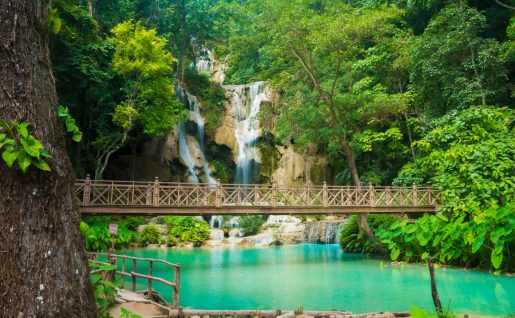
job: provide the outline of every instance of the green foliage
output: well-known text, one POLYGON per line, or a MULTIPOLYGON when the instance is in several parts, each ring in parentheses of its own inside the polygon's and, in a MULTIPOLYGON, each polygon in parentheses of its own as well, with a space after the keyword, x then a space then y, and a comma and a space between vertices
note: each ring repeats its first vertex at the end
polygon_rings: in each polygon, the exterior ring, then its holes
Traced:
POLYGON ((232 176, 232 172, 228 166, 223 162, 215 159, 215 160, 210 161, 211 166, 214 168, 214 175, 219 179, 220 179, 221 183, 227 183, 231 181, 230 177, 232 176))
POLYGON ((53 34, 58 34, 61 29, 62 24, 62 20, 60 19, 58 14, 58 10, 54 8, 55 9, 50 9, 49 12, 47 24, 49 28, 53 34))
POLYGON ((257 234, 261 227, 265 222, 265 218, 264 220, 262 216, 247 215, 249 216, 241 216, 239 219, 239 228, 242 232, 244 236, 254 235, 257 234))
POLYGON ((131 126, 131 119, 138 118, 143 126, 143 132, 150 135, 162 136, 170 131, 183 115, 180 107, 174 98, 172 81, 170 76, 172 72, 172 66, 177 60, 166 49, 167 40, 157 35, 157 31, 153 29, 147 29, 140 23, 134 23, 130 20, 116 25, 111 31, 113 36, 109 39, 114 48, 114 54, 112 62, 113 70, 124 78, 125 82, 124 90, 127 96, 125 103, 118 107, 114 121, 126 130, 131 126))
POLYGON ((448 110, 456 108, 463 108, 476 104, 490 104, 502 102, 506 102, 509 93, 506 81, 508 71, 502 45, 496 40, 482 37, 482 33, 486 27, 486 17, 474 8, 468 7, 464 1, 448 6, 432 19, 422 35, 414 41, 412 49, 412 60, 413 70, 411 74, 412 86, 415 93, 416 101, 431 116, 442 115, 448 110))
POLYGON ((136 231, 139 220, 130 218, 126 220, 115 220, 111 217, 95 216, 91 216, 85 218, 80 224, 80 230, 85 240, 87 251, 107 251, 111 246, 111 236, 109 232, 109 224, 114 223, 118 224, 118 233, 115 239, 115 248, 120 249, 127 248, 138 236, 136 231))
POLYGON ((149 225, 144 227, 141 233, 140 237, 140 241, 143 245, 156 244, 160 244, 162 240, 162 239, 159 227, 153 225, 149 225))
POLYGON ((45 160, 51 157, 39 140, 29 133, 29 123, 18 123, 12 120, 10 124, 0 118, 0 149, 5 148, 2 153, 2 158, 9 168, 13 167, 16 161, 20 170, 24 173, 26 172, 31 164, 40 170, 49 171, 51 170, 48 164, 45 160))
POLYGON ((210 135, 214 135, 215 131, 219 126, 224 112, 224 106, 225 96, 224 91, 221 85, 210 80, 207 74, 198 73, 195 69, 187 68, 184 77, 184 82, 189 92, 198 97, 202 106, 202 114, 205 119, 206 125, 206 133, 210 135))
POLYGON ((61 105, 59 105, 58 110, 58 116, 61 118, 65 125, 66 132, 71 133, 72 133, 72 139, 76 142, 80 142, 82 138, 82 133, 79 128, 76 124, 75 120, 71 115, 68 108, 61 105))
POLYGON ((422 139, 414 143, 418 153, 418 159, 402 168, 396 183, 401 184, 413 180, 441 188, 443 203, 437 215, 426 215, 412 223, 405 220, 381 228, 377 234, 392 252, 392 259, 402 259, 406 261, 414 261, 425 260, 429 255, 443 263, 454 264, 512 271, 514 262, 513 256, 509 251, 514 249, 515 235, 513 231, 515 223, 515 196, 513 189, 515 182, 515 139, 512 110, 485 106, 475 106, 460 112, 453 111, 434 122, 434 128, 422 139))
MULTIPOLYGON (((358 227, 358 218, 354 215, 350 216, 346 224, 341 225, 341 229, 339 233, 338 241, 343 250, 350 252, 368 253, 381 254, 385 254, 385 249, 379 242, 370 240, 366 234, 358 227)), ((380 226, 387 224, 391 224, 397 221, 400 217, 395 216, 375 214, 371 214, 368 218, 369 225, 372 231, 376 232, 380 226)))
POLYGON ((412 318, 455 318, 458 316, 448 310, 443 309, 439 311, 435 314, 434 315, 430 313, 426 310, 422 308, 416 307, 412 307, 410 314, 412 318))
POLYGON ((189 216, 185 217, 179 216, 166 216, 165 219, 165 223, 169 231, 167 238, 169 245, 174 245, 178 242, 193 242, 195 246, 199 246, 205 241, 209 239, 210 232, 209 231, 209 225, 204 220, 200 220, 194 217, 189 216))
POLYGON ((123 307, 120 307, 121 311, 121 315, 120 318, 142 318, 141 316, 134 313, 123 307))
POLYGON ((116 269, 116 265, 105 264, 101 264, 97 262, 93 261, 89 261, 89 268, 93 271, 101 271, 90 275, 90 280, 92 284, 94 292, 94 297, 96 301, 99 306, 99 310, 98 315, 102 318, 106 318, 110 317, 108 310, 109 305, 113 302, 117 294, 117 286, 112 282, 105 280, 102 276, 102 272, 107 272, 116 269))

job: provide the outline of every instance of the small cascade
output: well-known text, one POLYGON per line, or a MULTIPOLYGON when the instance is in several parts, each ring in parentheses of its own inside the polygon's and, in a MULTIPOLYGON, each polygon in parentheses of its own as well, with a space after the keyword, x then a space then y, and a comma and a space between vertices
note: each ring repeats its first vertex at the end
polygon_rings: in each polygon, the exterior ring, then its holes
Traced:
POLYGON ((281 224, 289 221, 291 217, 288 215, 270 215, 267 220, 267 223, 272 224, 281 224))
POLYGON ((332 244, 336 243, 339 233, 341 224, 345 221, 341 220, 342 221, 322 221, 306 222, 305 241, 309 243, 317 243, 332 244))
POLYGON ((340 223, 329 223, 326 225, 325 238, 324 242, 327 244, 332 244, 336 242, 337 238, 338 230, 340 226, 340 223))
POLYGON ((260 135, 260 128, 258 115, 262 101, 266 100, 266 95, 264 89, 264 82, 257 82, 245 85, 232 85, 225 91, 229 92, 231 101, 235 114, 235 131, 234 129, 236 144, 236 171, 235 182, 241 184, 249 184, 256 180, 251 180, 252 174, 257 165, 260 161, 260 152, 256 146, 260 135))
POLYGON ((197 60, 194 65, 195 69, 200 73, 204 73, 210 76, 211 80, 218 83, 222 85, 225 79, 225 68, 228 61, 229 55, 226 56, 223 62, 217 61, 213 53, 209 49, 205 48, 201 48, 202 57, 197 60))
POLYGON ((210 219, 210 228, 214 229, 217 228, 222 228, 223 226, 223 217, 220 215, 212 215, 210 219))
POLYGON ((179 155, 182 160, 187 167, 189 171, 191 177, 194 183, 199 183, 199 180, 195 170, 195 161, 190 153, 186 138, 186 131, 184 122, 180 122, 179 125, 178 143, 179 147, 179 155))

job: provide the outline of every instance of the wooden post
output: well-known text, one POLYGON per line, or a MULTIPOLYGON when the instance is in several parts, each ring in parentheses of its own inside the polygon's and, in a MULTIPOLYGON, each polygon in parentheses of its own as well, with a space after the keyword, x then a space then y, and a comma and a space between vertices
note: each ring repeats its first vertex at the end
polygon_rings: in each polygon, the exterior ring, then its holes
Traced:
POLYGON ((272 207, 277 207, 277 186, 275 181, 272 181, 272 207))
POLYGON ((369 183, 369 205, 373 207, 376 206, 375 195, 375 191, 372 183, 370 181, 369 183))
POLYGON ((328 206, 328 189, 326 181, 324 181, 323 186, 323 197, 322 202, 323 200, 323 206, 326 207, 328 206))
POLYGON ((221 207, 222 205, 221 193, 222 191, 220 180, 221 179, 217 179, 216 182, 216 207, 221 207))
POLYGON ((259 206, 260 204, 260 192, 259 187, 260 186, 256 185, 254 187, 254 206, 259 206))
POLYGON ((147 187, 146 194, 146 204, 147 206, 152 205, 152 185, 150 182, 147 187))
POLYGON ((439 299, 434 272, 434 267, 433 258, 429 256, 428 260, 428 264, 430 275, 432 296, 436 311, 438 313, 442 310, 442 306, 440 301, 439 299))
POLYGON ((386 204, 387 206, 391 206, 392 204, 392 197, 391 188, 392 187, 388 186, 386 188, 386 204))
POLYGON ((112 204, 113 200, 114 188, 114 182, 111 182, 111 185, 109 197, 109 204, 112 204))
POLYGON ((159 179, 156 175, 153 187, 153 206, 159 206, 159 179))
POLYGON ((416 185, 414 183, 412 186, 412 202, 413 206, 418 206, 418 190, 416 185))
MULTIPOLYGON (((149 300, 151 300, 152 292, 152 281, 149 277, 148 279, 148 285, 147 296, 149 300)), ((149 267, 148 276, 152 276, 153 265, 153 261, 151 259, 149 262, 149 267)))
POLYGON ((176 266, 175 268, 174 266, 174 281, 175 285, 173 291, 173 297, 172 302, 173 308, 179 308, 180 294, 180 266, 176 266))
POLYGON ((135 292, 136 292, 136 276, 134 275, 137 271, 136 265, 137 261, 136 259, 133 259, 132 266, 132 270, 131 274, 132 278, 132 291, 135 292))
POLYGON ((122 272, 126 272, 126 257, 124 254, 122 257, 122 272))
POLYGON ((88 174, 87 173, 86 178, 84 185, 83 198, 83 203, 82 201, 83 206, 87 206, 90 204, 91 192, 91 183, 90 174, 88 174))

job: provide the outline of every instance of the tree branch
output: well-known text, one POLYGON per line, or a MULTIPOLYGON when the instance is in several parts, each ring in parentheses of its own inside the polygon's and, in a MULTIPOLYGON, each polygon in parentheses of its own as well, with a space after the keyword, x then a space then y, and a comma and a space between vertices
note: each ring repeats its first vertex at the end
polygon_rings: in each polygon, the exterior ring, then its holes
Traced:
POLYGON ((502 1, 496 0, 495 1, 498 5, 499 3, 499 5, 512 10, 515 10, 515 7, 511 6, 501 2, 502 1))

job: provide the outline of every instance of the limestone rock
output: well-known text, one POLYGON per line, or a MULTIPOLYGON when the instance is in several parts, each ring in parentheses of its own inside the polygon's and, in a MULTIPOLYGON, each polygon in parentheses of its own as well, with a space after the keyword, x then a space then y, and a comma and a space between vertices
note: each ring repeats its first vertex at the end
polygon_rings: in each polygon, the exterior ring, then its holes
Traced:
POLYGON ((168 134, 163 138, 162 145, 160 153, 160 157, 163 162, 170 162, 174 159, 179 158, 178 141, 178 130, 176 126, 173 131, 168 134))
POLYGON ((326 172, 328 165, 327 158, 317 155, 316 148, 310 148, 302 152, 299 152, 295 150, 293 145, 290 144, 286 146, 277 146, 276 148, 281 157, 277 165, 278 167, 272 175, 272 177, 279 185, 303 185, 307 183, 317 184, 321 184, 327 179, 326 172))

